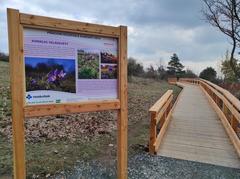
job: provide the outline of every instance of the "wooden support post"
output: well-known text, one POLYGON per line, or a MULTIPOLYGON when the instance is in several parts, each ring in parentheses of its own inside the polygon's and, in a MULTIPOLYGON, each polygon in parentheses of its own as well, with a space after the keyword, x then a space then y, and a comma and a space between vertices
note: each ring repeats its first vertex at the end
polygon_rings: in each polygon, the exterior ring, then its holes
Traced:
POLYGON ((167 113, 168 115, 171 110, 171 102, 170 101, 168 108, 167 113))
POLYGON ((219 108, 220 106, 220 100, 218 96, 216 96, 216 103, 219 108))
POLYGON ((223 101, 223 112, 225 116, 229 123, 231 123, 231 119, 228 113, 228 109, 226 105, 225 105, 223 101))
POLYGON ((214 101, 214 92, 210 90, 211 97, 214 101))
POLYGON ((151 117, 150 121, 151 119, 150 124, 150 135, 149 146, 149 150, 150 154, 154 155, 155 153, 155 145, 154 145, 156 141, 157 130, 156 119, 156 113, 154 112, 150 112, 151 117))
POLYGON ((231 125, 234 131, 237 132, 239 131, 237 131, 238 129, 238 122, 236 118, 235 119, 234 115, 231 115, 231 125))
POLYGON ((212 98, 214 102, 216 102, 215 99, 215 95, 216 94, 212 93, 212 98))
POLYGON ((227 107, 223 102, 223 106, 222 110, 226 118, 229 120, 228 117, 228 111, 227 107))
POLYGON ((163 117, 164 115, 163 122, 164 124, 168 115, 167 112, 167 111, 168 110, 165 111, 163 117))
POLYGON ((25 84, 23 75, 24 73, 23 50, 23 41, 22 37, 23 29, 19 21, 19 10, 7 9, 8 23, 9 47, 10 70, 11 86, 12 113, 12 117, 13 139, 13 153, 14 161, 14 179, 22 179, 26 178, 25 162, 24 127, 24 113, 23 109, 24 105, 24 91, 25 87, 23 85, 25 84))
POLYGON ((118 179, 126 179, 127 177, 127 143, 128 117, 128 107, 127 98, 128 94, 127 85, 127 27, 123 26, 120 26, 120 37, 119 41, 120 47, 119 45, 120 52, 119 57, 120 55, 120 62, 119 60, 120 65, 120 69, 119 86, 119 87, 120 109, 118 113, 118 150, 117 154, 118 164, 118 179))
MULTIPOLYGON (((159 128, 160 132, 163 125, 165 120, 164 121, 165 117, 165 116, 164 113, 160 119, 159 123, 157 124, 156 125, 156 130, 159 134, 158 128, 158 124, 160 127, 159 128)), ((157 137, 157 134, 156 135, 157 137)))
POLYGON ((209 88, 206 87, 206 90, 210 97, 211 97, 210 91, 209 88))
POLYGON ((167 115, 169 111, 169 104, 166 108, 165 115, 167 115))

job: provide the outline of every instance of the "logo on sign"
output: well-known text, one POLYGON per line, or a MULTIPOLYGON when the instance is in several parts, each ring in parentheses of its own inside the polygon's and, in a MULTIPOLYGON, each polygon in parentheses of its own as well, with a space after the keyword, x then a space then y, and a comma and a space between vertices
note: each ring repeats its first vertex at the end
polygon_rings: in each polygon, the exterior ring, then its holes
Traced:
POLYGON ((29 101, 32 97, 29 93, 26 97, 29 101))

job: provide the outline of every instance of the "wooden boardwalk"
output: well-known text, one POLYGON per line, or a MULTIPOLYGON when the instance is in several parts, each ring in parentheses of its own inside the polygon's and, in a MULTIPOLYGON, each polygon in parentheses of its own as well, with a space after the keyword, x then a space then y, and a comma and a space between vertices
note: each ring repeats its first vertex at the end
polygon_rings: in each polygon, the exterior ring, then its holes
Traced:
POLYGON ((208 101, 207 98, 199 86, 189 84, 181 83, 184 87, 172 115, 172 118, 167 131, 158 152, 158 155, 181 159, 206 163, 223 166, 236 168, 240 168, 240 161, 236 152, 231 142, 224 129, 222 124, 217 115, 208 101))

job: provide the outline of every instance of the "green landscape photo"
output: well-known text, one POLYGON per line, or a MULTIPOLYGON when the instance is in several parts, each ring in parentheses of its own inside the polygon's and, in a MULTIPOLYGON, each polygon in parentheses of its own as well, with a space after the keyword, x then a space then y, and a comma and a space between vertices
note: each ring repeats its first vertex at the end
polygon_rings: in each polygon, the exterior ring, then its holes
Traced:
POLYGON ((78 79, 99 79, 100 74, 99 71, 100 56, 99 53, 95 52, 87 51, 80 49, 82 50, 78 50, 78 79))

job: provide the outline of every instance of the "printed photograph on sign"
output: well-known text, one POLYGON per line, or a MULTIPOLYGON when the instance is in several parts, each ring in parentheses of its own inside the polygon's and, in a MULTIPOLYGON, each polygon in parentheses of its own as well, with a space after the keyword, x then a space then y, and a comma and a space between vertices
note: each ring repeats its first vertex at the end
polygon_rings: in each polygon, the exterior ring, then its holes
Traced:
POLYGON ((78 78, 81 79, 98 79, 99 77, 99 70, 100 56, 98 52, 90 51, 88 51, 80 49, 79 51, 78 49, 78 78))
POLYGON ((101 79, 116 79, 117 77, 117 65, 115 64, 101 64, 101 79))
POLYGON ((53 31, 24 28, 24 48, 26 91, 25 101, 27 105, 42 104, 67 103, 94 100, 116 99, 118 96, 117 82, 118 70, 118 40, 115 38, 103 37, 73 33, 53 31))
POLYGON ((101 52, 101 63, 115 63, 116 65, 117 61, 117 54, 113 54, 110 52, 111 53, 107 52, 101 52))
POLYGON ((34 58, 26 57, 25 60, 26 87, 26 91, 47 90, 61 91, 64 92, 76 93, 75 64, 75 60, 71 59, 56 59, 38 58, 34 58))

